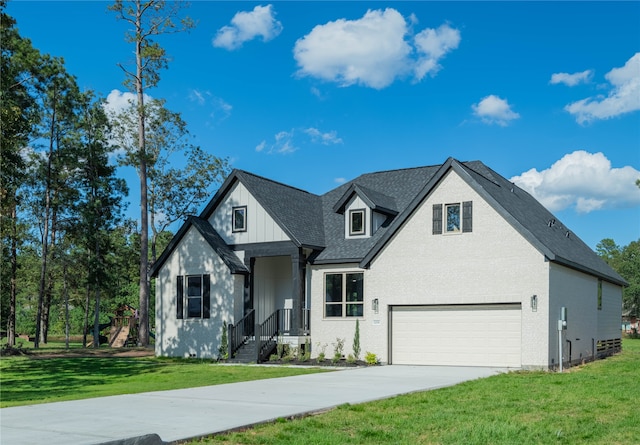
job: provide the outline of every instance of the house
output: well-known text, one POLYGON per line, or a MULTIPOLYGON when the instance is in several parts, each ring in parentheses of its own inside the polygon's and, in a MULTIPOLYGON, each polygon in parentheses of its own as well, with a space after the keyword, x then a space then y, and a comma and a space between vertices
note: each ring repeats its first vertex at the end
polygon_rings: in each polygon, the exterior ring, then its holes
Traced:
POLYGON ((240 170, 234 170, 200 215, 189 217, 153 267, 152 276, 156 277, 156 354, 160 356, 217 357, 225 321, 229 326, 228 338, 231 355, 251 361, 265 360, 277 341, 312 347, 312 358, 324 347, 329 357, 336 339, 345 339, 344 354, 350 353, 357 319, 362 351, 374 352, 383 363, 400 364, 493 366, 548 370, 566 364, 589 360, 620 350, 622 289, 626 282, 533 197, 479 161, 463 162, 450 158, 441 165, 378 172, 363 175, 320 196, 240 170))

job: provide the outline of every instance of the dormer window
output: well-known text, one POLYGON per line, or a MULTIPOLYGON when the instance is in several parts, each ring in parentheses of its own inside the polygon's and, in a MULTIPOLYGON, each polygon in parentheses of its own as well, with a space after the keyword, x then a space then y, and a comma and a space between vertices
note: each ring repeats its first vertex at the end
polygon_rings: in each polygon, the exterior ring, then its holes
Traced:
POLYGON ((365 217, 366 213, 365 209, 359 209, 355 210, 349 210, 349 236, 365 235, 365 217))
POLYGON ((232 212, 232 232, 243 232, 247 231, 246 217, 247 207, 245 206, 241 206, 237 207, 233 207, 232 212))

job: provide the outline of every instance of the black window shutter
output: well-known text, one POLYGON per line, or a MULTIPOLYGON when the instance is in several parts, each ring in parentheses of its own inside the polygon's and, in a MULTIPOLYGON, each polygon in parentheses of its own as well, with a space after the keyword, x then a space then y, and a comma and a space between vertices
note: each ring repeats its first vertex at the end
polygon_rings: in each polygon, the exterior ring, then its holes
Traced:
POLYGON ((203 287, 202 291, 203 303, 203 318, 210 318, 210 275, 206 274, 202 276, 203 287))
POLYGON ((433 207, 433 235, 442 234, 442 204, 434 204, 433 207))
POLYGON ((472 201, 463 202, 463 217, 462 232, 472 232, 472 201))
POLYGON ((176 297, 177 319, 183 319, 183 315, 184 293, 184 276, 178 276, 177 279, 176 297))

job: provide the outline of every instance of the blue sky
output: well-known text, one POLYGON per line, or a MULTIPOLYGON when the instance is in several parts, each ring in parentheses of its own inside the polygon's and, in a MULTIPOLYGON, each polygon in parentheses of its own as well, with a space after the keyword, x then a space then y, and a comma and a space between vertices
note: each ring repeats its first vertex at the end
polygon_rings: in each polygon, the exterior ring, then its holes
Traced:
MULTIPOLYGON (((303 2, 231 2, 193 1, 185 13, 199 22, 195 30, 158 39, 172 59, 157 88, 147 91, 151 97, 167 99, 167 107, 182 114, 197 145, 217 155, 230 158, 232 166, 319 194, 365 172, 439 164, 451 156, 461 161, 479 160, 532 193, 592 248, 603 238, 613 238, 619 246, 640 239, 640 190, 634 184, 640 173, 640 2, 303 2)), ((23 36, 28 37, 39 51, 62 57, 82 88, 95 90, 115 107, 127 101, 123 71, 116 65, 131 60, 133 48, 123 40, 127 26, 106 10, 106 1, 39 2, 12 0, 7 7, 23 36)), ((135 172, 122 169, 130 184, 131 216, 138 215, 135 172)))

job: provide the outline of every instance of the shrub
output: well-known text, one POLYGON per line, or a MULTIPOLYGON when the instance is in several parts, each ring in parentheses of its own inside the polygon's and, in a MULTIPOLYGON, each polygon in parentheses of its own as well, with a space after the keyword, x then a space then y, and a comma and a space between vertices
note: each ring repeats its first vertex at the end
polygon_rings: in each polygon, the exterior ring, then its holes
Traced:
POLYGON ((342 358, 343 351, 344 347, 345 339, 336 338, 336 342, 334 344, 333 342, 334 350, 334 355, 332 360, 334 363, 340 361, 342 358))
POLYGON ((378 364, 378 360, 377 355, 371 352, 366 352, 365 357, 365 361, 367 364, 368 365, 376 365, 378 364))
POLYGON ((326 342, 325 344, 318 343, 317 345, 319 350, 319 353, 317 359, 320 362, 324 361, 326 357, 326 350, 327 346, 326 342))
POLYGON ((355 335, 354 333, 353 348, 353 355, 355 359, 355 360, 359 360, 361 350, 360 343, 359 322, 358 318, 357 320, 356 318, 355 335))
POLYGON ((221 343, 218 349, 219 357, 219 359, 223 359, 224 360, 228 359, 228 335, 227 333, 228 329, 226 321, 223 321, 221 340, 221 343))
POLYGON ((300 361, 305 362, 309 360, 310 360, 311 350, 311 344, 309 339, 306 339, 304 345, 302 354, 299 354, 299 357, 300 361))

